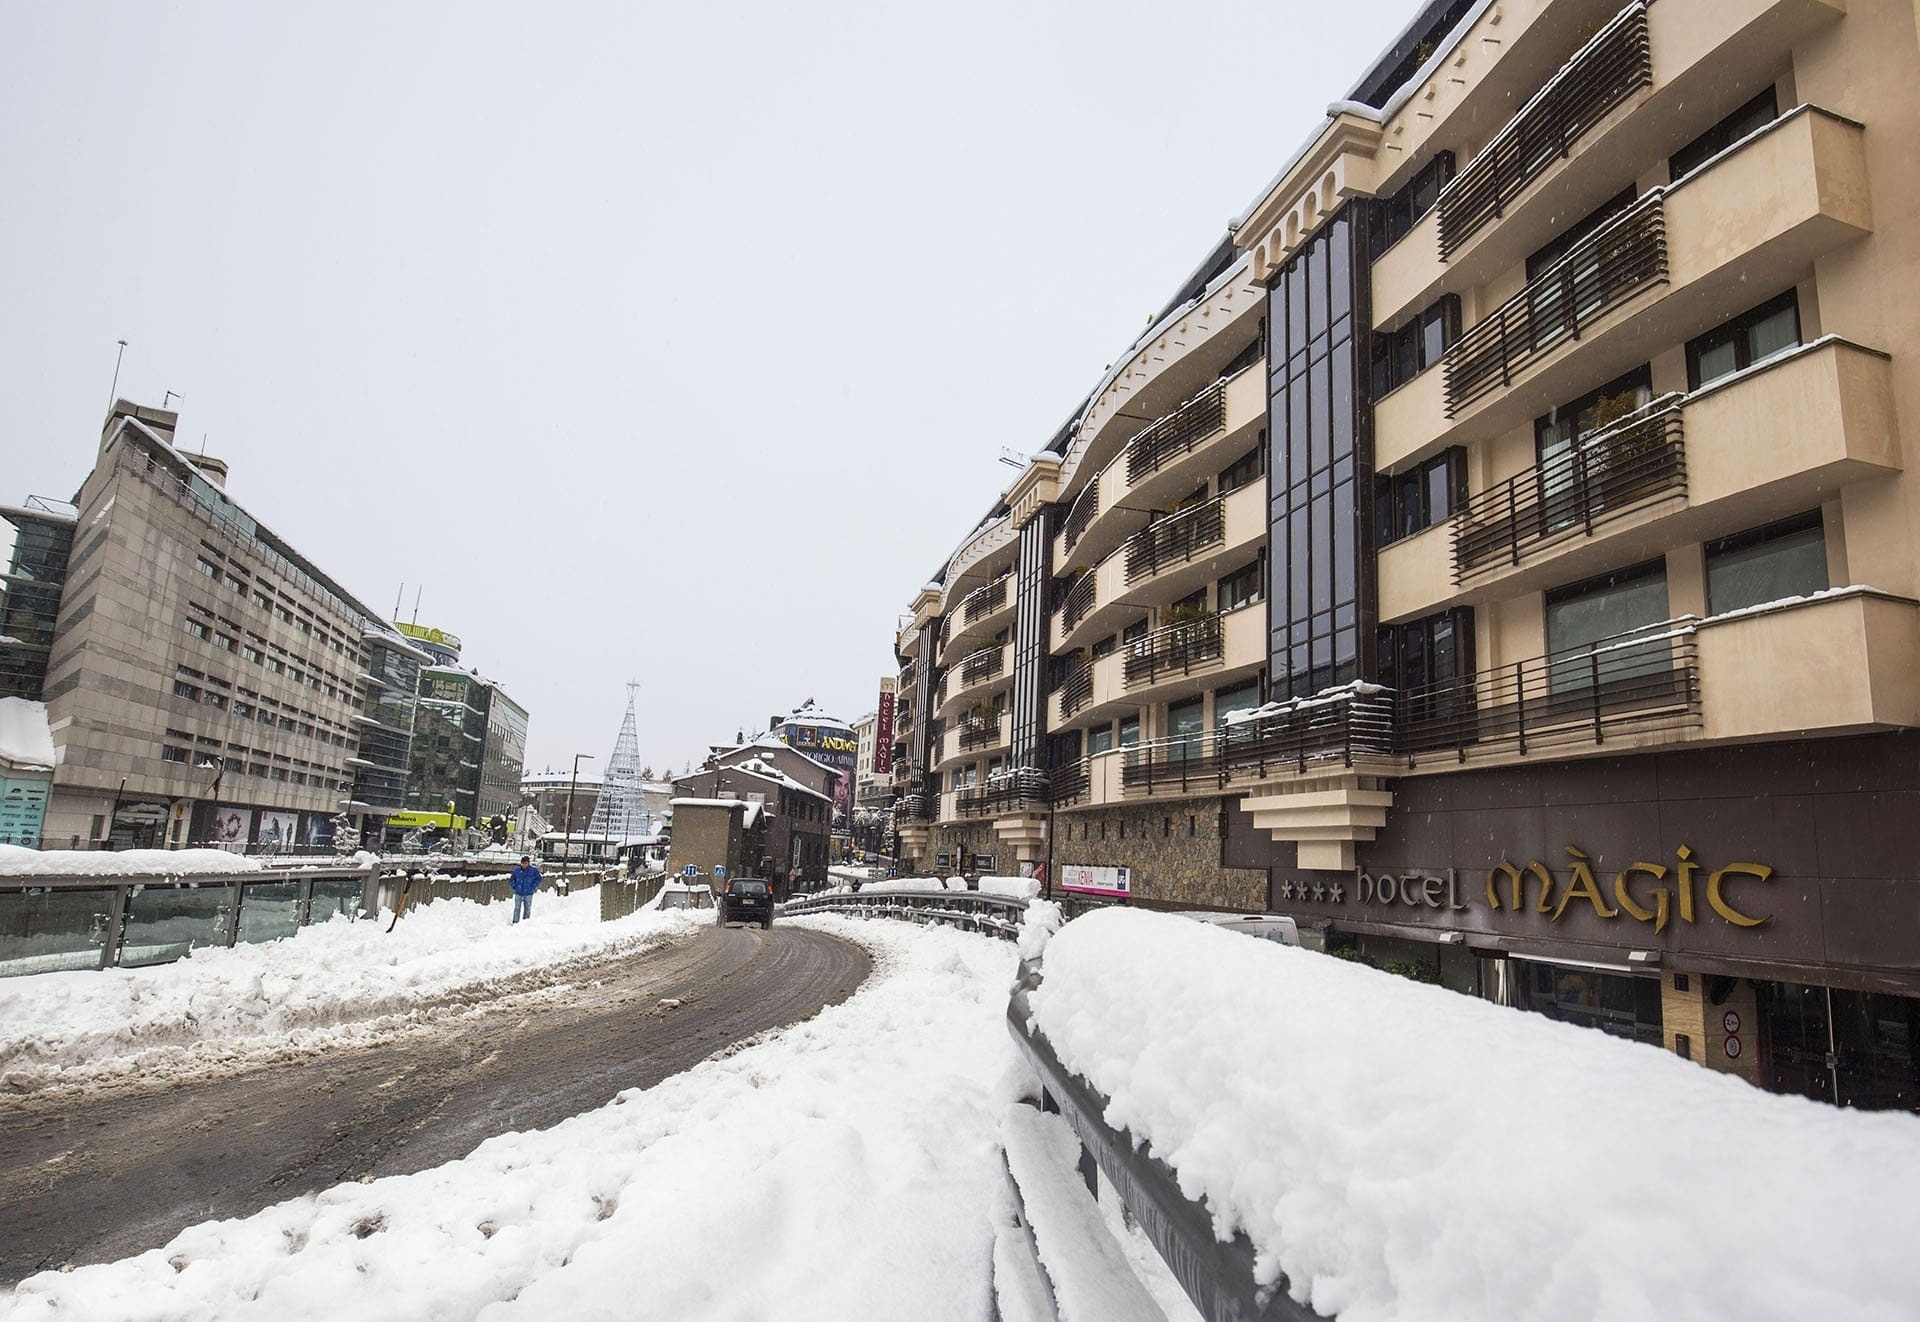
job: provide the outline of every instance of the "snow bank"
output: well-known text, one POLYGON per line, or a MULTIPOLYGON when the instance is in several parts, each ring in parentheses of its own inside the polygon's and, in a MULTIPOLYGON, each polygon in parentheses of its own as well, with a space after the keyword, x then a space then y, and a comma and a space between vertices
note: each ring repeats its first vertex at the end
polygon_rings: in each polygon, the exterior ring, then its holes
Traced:
POLYGON ((942 893, 948 888, 940 878, 918 878, 901 878, 867 881, 860 886, 860 893, 942 893))
POLYGON ((56 756, 44 703, 17 697, 0 697, 0 762, 10 762, 16 766, 52 770, 56 756))
POLYGON ((188 958, 160 966, 45 973, 0 980, 0 1093, 98 1085, 118 1080, 182 1077, 240 1068, 362 1041, 430 1023, 434 1011, 489 1004, 519 976, 690 935, 712 918, 678 911, 640 914, 601 924, 597 889, 566 896, 536 896, 533 921, 510 926, 506 906, 447 899, 409 909, 391 934, 386 923, 337 917, 282 941, 197 950, 188 958))
POLYGON ((35 850, 13 845, 0 845, 0 876, 30 875, 71 877, 112 876, 188 877, 262 871, 265 866, 260 860, 224 850, 208 848, 169 850, 142 849, 118 851, 35 850))
POLYGON ((800 921, 866 944, 877 953, 875 973, 851 999, 803 1024, 547 1130, 490 1139, 467 1158, 414 1175, 341 1186, 240 1219, 191 1227, 165 1247, 121 1262, 33 1276, 0 1305, 0 1318, 229 1319, 474 1318, 498 1322, 554 1318, 739 1319, 839 1322, 855 1319, 976 1320, 990 1314, 992 1225, 984 1211, 1002 1186, 997 1123, 1022 1082, 1003 1018, 1014 956, 1005 944, 942 929, 814 917, 800 921))
POLYGON ((1107 1121, 1130 1130, 1176 1170, 1189 1195, 1205 1196, 1224 1230, 1245 1230, 1257 1247, 1263 1280, 1289 1276, 1295 1297, 1345 1321, 1605 1318, 1910 1320, 1919 1295, 1920 1122, 1908 1115, 1855 1113, 1761 1091, 1663 1052, 1304 951, 1141 910, 1107 909, 1065 925, 1047 945, 1034 1016, 1066 1064, 1113 1099, 1107 1121))
POLYGON ((1042 882, 1033 878, 984 876, 979 879, 979 891, 984 894, 1023 900, 1030 900, 1040 895, 1042 882))

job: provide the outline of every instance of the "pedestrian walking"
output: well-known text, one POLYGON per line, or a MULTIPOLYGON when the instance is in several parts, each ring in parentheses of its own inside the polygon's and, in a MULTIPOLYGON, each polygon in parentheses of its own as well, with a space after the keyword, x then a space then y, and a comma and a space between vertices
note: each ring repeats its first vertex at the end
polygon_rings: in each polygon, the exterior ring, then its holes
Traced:
POLYGON ((523 916, 530 919, 532 897, 542 883, 542 874, 532 863, 530 855, 523 855, 518 866, 512 870, 509 880, 514 897, 511 923, 517 924, 523 916))

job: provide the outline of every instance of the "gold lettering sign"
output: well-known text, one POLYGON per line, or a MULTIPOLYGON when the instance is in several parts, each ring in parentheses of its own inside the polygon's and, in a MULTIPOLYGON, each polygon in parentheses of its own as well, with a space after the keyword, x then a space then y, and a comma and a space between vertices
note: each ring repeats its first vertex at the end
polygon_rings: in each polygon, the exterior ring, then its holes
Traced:
MULTIPOLYGON (((1519 912, 1525 908, 1529 889, 1535 890, 1533 909, 1556 924, 1575 901, 1585 901, 1599 919, 1616 919, 1623 914, 1637 922, 1652 924, 1656 935, 1665 931, 1677 906, 1680 922, 1696 922, 1695 875, 1702 870, 1689 847, 1683 844, 1676 850, 1677 868, 1637 860, 1613 875, 1610 903, 1590 865, 1589 857, 1575 846, 1564 847, 1570 860, 1564 885, 1538 859, 1518 866, 1505 858, 1488 870, 1484 895, 1490 910, 1519 912)), ((1754 916, 1737 908, 1728 893, 1730 878, 1740 877, 1765 882, 1775 873, 1772 866, 1734 861, 1709 874, 1706 884, 1706 905, 1725 922, 1746 929, 1770 923, 1771 915, 1754 916)))

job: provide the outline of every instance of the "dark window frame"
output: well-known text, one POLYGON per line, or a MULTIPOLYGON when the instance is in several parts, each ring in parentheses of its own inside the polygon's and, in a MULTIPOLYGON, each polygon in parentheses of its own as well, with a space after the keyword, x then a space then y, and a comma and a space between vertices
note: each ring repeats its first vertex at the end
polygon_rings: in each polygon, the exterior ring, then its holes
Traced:
POLYGON ((1715 377, 1715 381, 1751 367, 1755 361, 1747 336, 1751 331, 1783 310, 1791 310, 1793 315, 1795 347, 1801 346, 1804 342, 1796 288, 1790 288, 1689 341, 1686 346, 1686 359, 1689 390, 1698 390, 1711 382, 1701 380, 1701 361, 1704 355, 1729 343, 1735 351, 1735 364, 1731 371, 1715 377))
POLYGON ((1675 183, 1690 175, 1736 142, 1780 118, 1776 86, 1770 83, 1763 91, 1724 117, 1669 157, 1669 179, 1675 183))
POLYGON ((1393 331, 1375 331, 1371 338, 1368 381, 1372 400, 1376 403, 1440 363, 1461 333, 1461 305, 1457 295, 1448 293, 1409 319, 1405 325, 1393 331), (1430 333, 1437 333, 1439 344, 1436 351, 1428 342, 1430 333))
POLYGON ((1437 203, 1439 195, 1457 171, 1453 152, 1442 150, 1393 195, 1378 200, 1370 209, 1366 229, 1366 252, 1369 262, 1377 261, 1411 231, 1437 203))
POLYGON ((1375 475, 1376 547, 1383 548, 1444 522, 1466 502, 1468 492, 1465 448, 1451 447, 1427 461, 1396 474, 1375 475), (1444 474, 1443 488, 1449 499, 1445 511, 1435 514, 1431 497, 1434 475, 1444 474))

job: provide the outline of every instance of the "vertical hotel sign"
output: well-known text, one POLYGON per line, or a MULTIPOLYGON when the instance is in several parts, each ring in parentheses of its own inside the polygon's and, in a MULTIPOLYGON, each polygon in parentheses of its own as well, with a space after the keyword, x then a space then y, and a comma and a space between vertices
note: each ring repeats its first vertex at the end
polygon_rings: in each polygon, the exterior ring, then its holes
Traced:
POLYGON ((896 679, 890 677, 881 679, 874 736, 873 774, 877 777, 890 775, 892 770, 892 748, 894 741, 894 726, 896 679))

